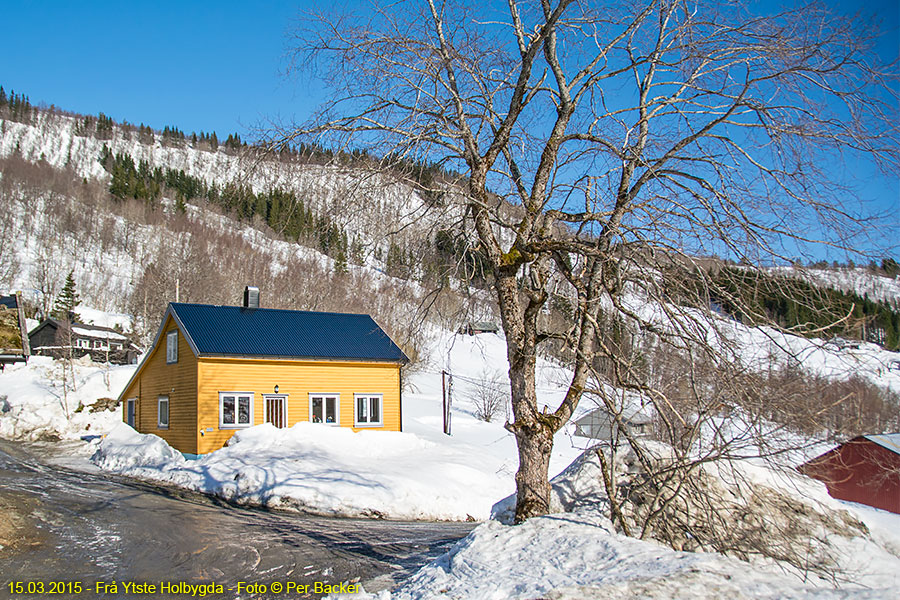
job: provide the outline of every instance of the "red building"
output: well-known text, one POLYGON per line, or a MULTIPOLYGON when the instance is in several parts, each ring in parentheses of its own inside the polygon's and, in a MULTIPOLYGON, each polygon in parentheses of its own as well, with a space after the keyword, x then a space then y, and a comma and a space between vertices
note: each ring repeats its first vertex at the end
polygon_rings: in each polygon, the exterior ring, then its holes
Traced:
POLYGON ((799 467, 800 472, 825 482, 830 495, 835 498, 864 504, 900 514, 900 433, 858 436, 799 467))

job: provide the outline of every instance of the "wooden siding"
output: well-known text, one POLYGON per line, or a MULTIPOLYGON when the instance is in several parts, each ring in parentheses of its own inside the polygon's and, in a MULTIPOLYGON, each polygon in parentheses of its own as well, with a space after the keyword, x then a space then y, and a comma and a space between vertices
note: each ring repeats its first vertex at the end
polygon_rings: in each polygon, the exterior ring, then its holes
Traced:
POLYGON ((801 466, 800 471, 825 483, 830 495, 835 498, 864 504, 895 513, 900 514, 900 455, 862 436, 859 436, 801 466))
POLYGON ((127 423, 127 398, 138 398, 135 413, 135 427, 138 432, 158 435, 179 451, 192 454, 198 454, 197 398, 197 359, 180 330, 178 336, 178 361, 173 364, 166 364, 166 334, 177 327, 171 315, 167 321, 156 347, 152 349, 149 356, 141 366, 138 374, 122 395, 122 420, 127 423), (169 429, 158 429, 157 410, 157 400, 160 395, 169 396, 169 429))
POLYGON ((29 339, 31 348, 47 346, 55 346, 60 345, 57 339, 57 327, 51 323, 47 323, 46 325, 36 332, 29 336, 29 339))
POLYGON ((254 392, 253 411, 253 424, 261 424, 264 419, 263 394, 273 394, 275 384, 279 387, 278 393, 288 396, 287 427, 309 419, 309 393, 340 393, 339 419, 341 427, 354 427, 354 393, 383 394, 383 427, 365 429, 397 431, 401 429, 400 408, 400 376, 399 365, 392 363, 367 363, 324 361, 265 360, 241 358, 201 358, 198 367, 198 425, 201 430, 211 429, 198 440, 198 452, 202 454, 221 448, 236 430, 219 428, 219 392, 233 391, 254 392))

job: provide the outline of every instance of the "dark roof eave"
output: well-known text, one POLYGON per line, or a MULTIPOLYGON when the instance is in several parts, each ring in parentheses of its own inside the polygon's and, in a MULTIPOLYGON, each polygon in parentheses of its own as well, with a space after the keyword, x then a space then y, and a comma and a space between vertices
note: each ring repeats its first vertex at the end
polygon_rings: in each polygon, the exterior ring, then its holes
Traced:
POLYGON ((389 358, 375 358, 367 357, 363 358, 349 357, 300 356, 268 355, 221 354, 209 353, 198 353, 197 358, 223 358, 236 359, 259 360, 312 361, 335 362, 383 363, 389 363, 406 364, 410 360, 406 357, 393 359, 389 358))
POLYGON ((0 354, 0 361, 5 362, 27 362, 27 357, 22 354, 0 354))

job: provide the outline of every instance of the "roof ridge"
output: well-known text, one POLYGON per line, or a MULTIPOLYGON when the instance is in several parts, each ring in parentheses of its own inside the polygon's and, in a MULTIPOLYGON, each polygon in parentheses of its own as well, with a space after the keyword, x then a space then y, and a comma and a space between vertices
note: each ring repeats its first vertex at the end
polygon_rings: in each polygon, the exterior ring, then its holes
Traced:
POLYGON ((169 302, 174 307, 181 306, 202 307, 224 309, 253 310, 256 311, 272 311, 294 313, 299 313, 348 316, 363 317, 367 317, 374 320, 370 313, 339 312, 333 311, 318 311, 295 309, 262 307, 252 308, 236 305, 218 305, 202 303, 169 302))
POLYGON ((900 454, 900 432, 896 432, 894 433, 866 434, 862 436, 862 437, 884 448, 897 454, 900 454))
POLYGON ((104 326, 79 322, 72 322, 69 324, 73 327, 83 327, 108 331, 119 333, 124 333, 108 326, 104 326))
MULTIPOLYGON (((89 324, 76 321, 68 322, 69 327, 79 327, 107 331, 117 333, 123 335, 129 335, 124 332, 110 327, 92 324, 89 324)), ((38 326, 44 325, 48 323, 52 323, 58 326, 62 325, 64 321, 55 317, 47 317, 41 321, 38 326)))

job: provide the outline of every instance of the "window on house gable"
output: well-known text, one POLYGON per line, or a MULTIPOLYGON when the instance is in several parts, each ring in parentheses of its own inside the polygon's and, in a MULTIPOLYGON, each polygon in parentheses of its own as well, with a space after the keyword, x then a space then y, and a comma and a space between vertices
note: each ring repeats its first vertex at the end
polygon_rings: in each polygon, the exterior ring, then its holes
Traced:
POLYGON ((167 364, 177 363, 178 358, 178 334, 177 330, 172 330, 167 333, 166 360, 167 364))
POLYGON ((382 394, 354 394, 355 402, 354 427, 378 427, 383 426, 382 405, 382 394))
POLYGON ((339 394, 310 394, 310 422, 314 423, 339 424, 339 394))
POLYGON ((158 396, 158 429, 169 429, 169 400, 168 396, 158 396))
POLYGON ((251 392, 219 392, 220 429, 228 429, 249 427, 253 425, 253 406, 254 394, 251 392))

